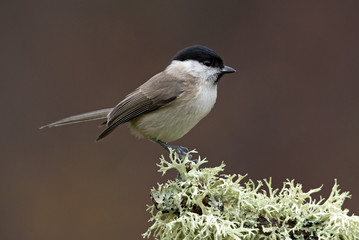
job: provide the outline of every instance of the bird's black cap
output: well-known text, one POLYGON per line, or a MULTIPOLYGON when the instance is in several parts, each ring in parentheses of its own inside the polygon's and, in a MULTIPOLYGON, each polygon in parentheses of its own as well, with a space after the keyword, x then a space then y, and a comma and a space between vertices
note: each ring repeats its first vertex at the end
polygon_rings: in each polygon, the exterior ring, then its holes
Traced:
POLYGON ((174 56, 172 60, 184 61, 189 60, 195 60, 204 64, 207 66, 215 67, 220 68, 222 69, 224 66, 223 62, 220 56, 215 52, 211 49, 207 47, 199 45, 195 45, 186 48, 180 51, 174 56))

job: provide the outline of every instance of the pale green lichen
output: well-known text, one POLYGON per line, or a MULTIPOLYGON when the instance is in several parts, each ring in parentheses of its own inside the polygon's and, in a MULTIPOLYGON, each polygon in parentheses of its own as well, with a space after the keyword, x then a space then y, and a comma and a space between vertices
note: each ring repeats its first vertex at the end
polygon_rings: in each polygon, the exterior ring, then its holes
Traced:
POLYGON ((181 160, 175 152, 171 152, 169 162, 162 156, 159 165, 159 172, 165 173, 171 169, 176 169, 180 174, 182 180, 169 181, 151 190, 151 197, 154 203, 146 209, 152 214, 150 221, 154 224, 142 235, 145 239, 152 236, 156 239, 168 240, 177 239, 211 239, 215 240, 226 239, 296 239, 300 240, 311 239, 345 239, 352 240, 359 239, 359 216, 348 216, 348 209, 343 210, 342 206, 345 199, 350 197, 348 192, 341 193, 336 180, 330 195, 327 199, 321 198, 317 201, 310 196, 314 193, 319 192, 321 188, 314 189, 304 193, 301 185, 288 180, 284 183, 282 189, 272 189, 271 180, 256 181, 257 183, 251 180, 242 181, 245 176, 239 175, 218 175, 224 170, 225 164, 212 168, 199 168, 208 161, 199 158, 197 162, 189 161, 188 156, 181 160))

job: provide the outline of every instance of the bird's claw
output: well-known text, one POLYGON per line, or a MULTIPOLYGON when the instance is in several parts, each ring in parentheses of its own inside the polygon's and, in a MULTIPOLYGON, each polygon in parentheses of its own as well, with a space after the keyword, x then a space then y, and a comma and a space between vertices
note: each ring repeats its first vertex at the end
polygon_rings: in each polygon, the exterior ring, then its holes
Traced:
POLYGON ((181 146, 171 146, 172 149, 175 150, 181 159, 185 157, 188 154, 188 159, 190 159, 193 157, 191 156, 193 155, 187 153, 189 152, 188 148, 181 146))

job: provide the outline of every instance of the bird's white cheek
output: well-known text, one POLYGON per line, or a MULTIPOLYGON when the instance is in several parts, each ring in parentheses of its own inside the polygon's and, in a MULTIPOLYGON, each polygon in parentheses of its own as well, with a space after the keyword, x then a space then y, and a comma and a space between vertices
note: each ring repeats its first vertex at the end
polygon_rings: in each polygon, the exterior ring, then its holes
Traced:
POLYGON ((193 77, 194 77, 203 81, 209 82, 213 84, 215 83, 218 77, 219 72, 220 74, 220 69, 206 66, 203 64, 197 61, 191 60, 188 60, 184 61, 174 61, 167 67, 166 71, 170 74, 176 75, 183 74, 188 74, 193 77))

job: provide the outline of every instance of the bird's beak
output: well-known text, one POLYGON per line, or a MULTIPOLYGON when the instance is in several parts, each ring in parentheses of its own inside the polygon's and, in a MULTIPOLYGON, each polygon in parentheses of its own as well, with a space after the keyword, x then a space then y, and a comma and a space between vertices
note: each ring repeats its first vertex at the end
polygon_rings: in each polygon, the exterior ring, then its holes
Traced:
POLYGON ((221 71, 222 74, 231 73, 237 72, 236 71, 236 70, 228 66, 224 66, 221 71))

